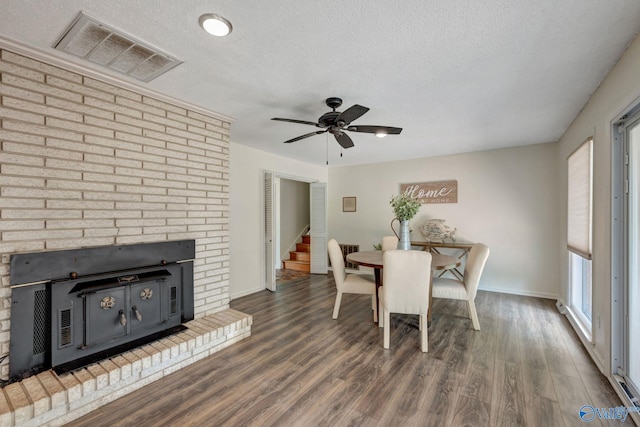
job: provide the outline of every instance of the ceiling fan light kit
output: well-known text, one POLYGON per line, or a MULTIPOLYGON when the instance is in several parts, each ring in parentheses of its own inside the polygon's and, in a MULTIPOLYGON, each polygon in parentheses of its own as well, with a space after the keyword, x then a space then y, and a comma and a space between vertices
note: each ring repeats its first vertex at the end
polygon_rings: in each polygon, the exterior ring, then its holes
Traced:
POLYGON ((315 122, 301 120, 281 118, 272 118, 272 120, 289 122, 314 126, 323 129, 318 131, 312 132, 283 142, 291 143, 319 134, 328 132, 332 134, 340 145, 344 148, 350 148, 354 146, 353 140, 344 131, 368 133, 374 133, 377 137, 382 138, 389 134, 401 134, 402 128, 383 126, 374 126, 370 125, 362 126, 349 126, 351 122, 357 119, 369 111, 369 108, 356 104, 342 112, 336 111, 342 104, 342 99, 337 97, 331 97, 326 99, 326 105, 333 110, 325 113, 315 122))

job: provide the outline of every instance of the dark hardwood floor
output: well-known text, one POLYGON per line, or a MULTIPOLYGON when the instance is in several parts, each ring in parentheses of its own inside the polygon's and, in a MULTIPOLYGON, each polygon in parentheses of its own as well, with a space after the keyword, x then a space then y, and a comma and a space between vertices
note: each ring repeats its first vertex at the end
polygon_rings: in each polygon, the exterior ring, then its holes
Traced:
MULTIPOLYGON (((541 426, 584 425, 578 410, 584 405, 605 408, 620 406, 620 401, 608 382, 599 372, 582 347, 566 319, 558 313, 552 300, 479 291, 476 301, 482 331, 474 331, 462 301, 435 300, 433 322, 429 329, 429 353, 420 353, 417 316, 392 315, 390 351, 382 349, 382 330, 373 323, 369 296, 344 294, 338 321, 331 318, 336 289, 331 275, 303 275, 278 284, 278 292, 264 291, 232 301, 232 308, 252 314, 254 321, 251 337, 111 403, 70 424, 76 426, 490 426, 514 425, 541 426)), ((602 421, 597 418, 588 425, 619 425, 620 421, 602 421)))

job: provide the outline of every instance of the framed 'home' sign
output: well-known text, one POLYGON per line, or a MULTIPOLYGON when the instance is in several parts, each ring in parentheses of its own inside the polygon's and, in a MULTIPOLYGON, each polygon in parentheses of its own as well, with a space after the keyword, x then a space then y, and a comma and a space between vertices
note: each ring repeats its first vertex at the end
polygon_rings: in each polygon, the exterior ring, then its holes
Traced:
POLYGON ((458 191, 457 180, 451 180, 449 181, 428 182, 422 183, 400 184, 400 192, 409 196, 423 204, 453 203, 457 203, 458 191))

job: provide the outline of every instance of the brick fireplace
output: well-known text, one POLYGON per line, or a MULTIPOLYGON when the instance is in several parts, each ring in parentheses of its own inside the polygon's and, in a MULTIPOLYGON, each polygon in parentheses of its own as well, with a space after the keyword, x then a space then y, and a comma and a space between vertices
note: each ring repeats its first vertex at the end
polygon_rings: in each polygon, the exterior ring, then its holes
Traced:
MULTIPOLYGON (((123 390, 131 390, 172 370, 250 334, 251 317, 229 310, 229 220, 228 213, 229 175, 229 135, 230 119, 109 78, 83 71, 11 42, 0 40, 0 276, 0 359, 0 379, 6 380, 9 375, 10 352, 11 296, 9 262, 11 254, 191 239, 195 241, 194 278, 194 325, 181 339, 152 345, 128 362, 128 368, 113 362, 118 371, 109 370, 109 365, 75 374, 73 381, 37 375, 19 390, 35 389, 46 398, 41 405, 63 411, 53 403, 66 402, 66 412, 82 415, 83 409, 72 403, 76 383, 84 400, 95 406, 90 392, 120 380, 123 390), (131 372, 148 372, 133 382, 131 372)), ((0 418, 7 407, 28 408, 19 413, 12 412, 12 422, 27 419, 45 410, 34 406, 34 397, 13 396, 31 403, 21 406, 10 399, 7 385, 0 394, 0 418)))

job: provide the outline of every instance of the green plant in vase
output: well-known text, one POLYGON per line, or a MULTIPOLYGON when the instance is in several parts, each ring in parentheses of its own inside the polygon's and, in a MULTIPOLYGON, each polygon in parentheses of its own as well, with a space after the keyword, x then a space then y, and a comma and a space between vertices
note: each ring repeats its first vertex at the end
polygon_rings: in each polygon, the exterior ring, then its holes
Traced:
POLYGON ((400 230, 399 243, 398 247, 401 249, 410 249, 410 238, 409 221, 416 215, 420 208, 421 204, 407 194, 399 194, 391 198, 390 203, 393 209, 395 216, 400 222, 400 230))
POLYGON ((417 201, 408 195, 404 194, 400 194, 391 198, 390 203, 393 209, 395 215, 398 220, 403 221, 407 221, 412 219, 416 215, 420 208, 421 204, 417 201))

